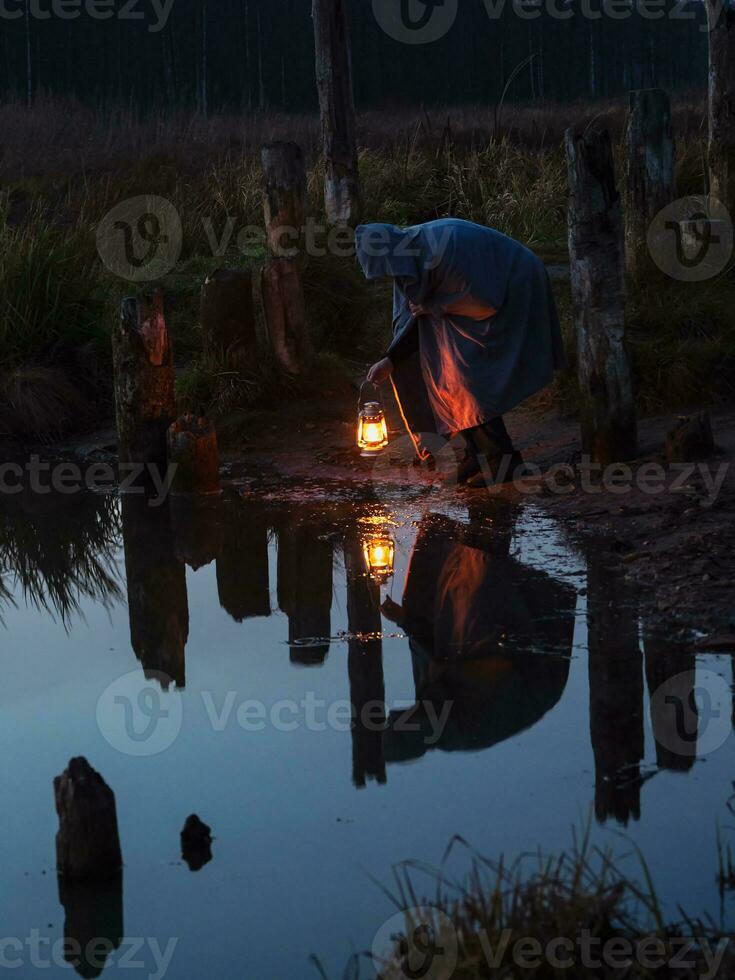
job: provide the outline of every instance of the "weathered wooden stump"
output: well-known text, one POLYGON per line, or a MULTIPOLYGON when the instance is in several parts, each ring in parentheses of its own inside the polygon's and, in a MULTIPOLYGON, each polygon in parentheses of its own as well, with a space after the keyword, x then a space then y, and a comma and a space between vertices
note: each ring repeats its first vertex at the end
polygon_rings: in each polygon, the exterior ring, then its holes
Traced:
POLYGON ((200 495, 218 494, 221 489, 219 471, 219 455, 216 431, 213 423, 203 418, 189 414, 181 417, 169 427, 167 436, 168 448, 168 463, 176 468, 170 490, 173 495, 189 494, 200 495))
POLYGON ((227 370, 238 372, 254 369, 255 363, 257 342, 255 309, 254 311, 252 272, 248 269, 229 269, 221 268, 210 274, 201 289, 200 317, 205 355, 227 370))
POLYGON ((674 144, 669 96, 663 91, 658 89, 631 91, 627 133, 627 167, 625 221, 626 264, 628 272, 633 278, 640 277, 653 267, 648 248, 648 233, 653 218, 674 199, 674 144))
POLYGON ((155 291, 151 296, 123 299, 120 318, 112 336, 114 381, 119 459, 121 464, 146 464, 158 466, 164 473, 166 464, 166 432, 176 416, 173 353, 164 317, 161 291, 155 291))
POLYGON ((293 376, 308 373, 313 361, 313 349, 307 328, 306 309, 298 259, 272 258, 265 263, 262 277, 263 301, 270 343, 277 362, 283 371, 293 376))
POLYGON ((710 194, 721 202, 728 209, 730 216, 735 216, 735 108, 734 104, 735 80, 735 13, 729 4, 723 4, 715 0, 705 0, 708 20, 709 61, 709 160, 710 194))
POLYGON ((711 457, 716 450, 710 415, 706 412, 701 412, 693 416, 680 418, 675 426, 666 436, 664 454, 667 462, 693 462, 711 457))
POLYGON ((131 496, 122 499, 123 535, 131 643, 134 653, 142 665, 147 678, 155 679, 166 690, 172 682, 181 690, 185 685, 185 650, 189 632, 189 616, 185 566, 176 558, 168 504, 153 509, 143 497, 131 496))
POLYGON ((271 256, 282 258, 296 258, 301 254, 306 211, 306 175, 303 154, 299 146, 292 142, 276 142, 264 146, 261 155, 265 184, 264 202, 267 246, 271 256))
POLYGON ((353 225, 357 223, 360 197, 354 100, 347 6, 346 0, 313 0, 312 12, 315 36, 316 74, 321 116, 323 149, 325 164, 325 207, 328 223, 335 225, 353 225))
POLYGON ((579 136, 568 129, 565 140, 568 166, 570 198, 568 214, 570 267, 577 336, 583 451, 604 465, 636 456, 637 427, 630 366, 624 344, 625 326, 625 290, 620 199, 616 186, 609 133, 590 130, 579 136))
POLYGON ((200 820, 196 814, 192 814, 187 819, 181 833, 182 859, 188 864, 190 871, 198 871, 212 859, 211 845, 212 841, 211 828, 200 820))
POLYGON ((66 878, 84 881, 109 879, 121 874, 122 860, 117 821, 115 795, 100 774, 93 769, 84 757, 71 758, 66 770, 54 780, 55 805, 59 820, 59 828, 56 839, 57 865, 58 873, 66 878))

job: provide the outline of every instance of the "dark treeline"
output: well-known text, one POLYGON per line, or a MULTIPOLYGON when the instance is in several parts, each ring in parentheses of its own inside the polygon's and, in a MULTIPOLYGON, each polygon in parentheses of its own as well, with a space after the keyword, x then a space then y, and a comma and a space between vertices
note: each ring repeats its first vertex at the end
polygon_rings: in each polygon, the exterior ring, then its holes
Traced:
MULTIPOLYGON (((164 106, 209 111, 250 108, 311 112, 316 106, 310 0, 96 0, 17 0, 4 0, 0 8, 0 97, 30 98, 42 92, 73 95, 102 104, 124 104, 139 110, 164 106), (171 2, 167 17, 159 11, 171 2), (65 9, 69 20, 57 15, 65 9)), ((696 2, 682 6, 678 0, 628 0, 528 0, 521 11, 509 0, 460 0, 456 23, 441 40, 413 47, 390 38, 376 21, 371 0, 350 0, 356 98, 360 108, 402 104, 497 103, 508 81, 507 100, 606 98, 636 87, 659 85, 672 90, 701 86, 707 78, 707 44, 702 6, 696 2)))

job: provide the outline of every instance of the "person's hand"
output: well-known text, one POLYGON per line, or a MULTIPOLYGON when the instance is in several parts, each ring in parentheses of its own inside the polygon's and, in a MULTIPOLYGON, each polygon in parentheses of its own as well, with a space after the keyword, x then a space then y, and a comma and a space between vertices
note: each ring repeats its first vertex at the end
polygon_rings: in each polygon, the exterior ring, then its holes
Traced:
POLYGON ((391 376, 393 372, 393 364, 390 358, 386 357, 381 360, 372 366, 368 372, 367 376, 367 380, 373 384, 378 385, 388 380, 391 376))
POLYGON ((381 612, 385 618, 397 625, 402 626, 404 615, 403 607, 395 602, 392 598, 386 597, 380 607, 381 612))
POLYGON ((409 308, 412 316, 417 317, 428 315, 428 310, 422 305, 409 302, 409 308))

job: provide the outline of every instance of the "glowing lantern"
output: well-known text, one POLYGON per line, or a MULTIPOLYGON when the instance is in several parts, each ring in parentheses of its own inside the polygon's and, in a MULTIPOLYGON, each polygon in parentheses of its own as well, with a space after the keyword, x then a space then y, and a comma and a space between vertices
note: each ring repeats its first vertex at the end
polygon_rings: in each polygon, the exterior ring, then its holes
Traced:
POLYGON ((371 576, 379 582, 384 582, 392 577, 394 569, 395 547, 393 539, 389 535, 381 534, 366 538, 363 544, 363 551, 367 568, 371 576))
POLYGON ((378 401, 373 401, 363 404, 362 397, 363 386, 360 395, 357 438, 358 446, 363 457, 372 457, 387 447, 388 443, 388 433, 385 415, 382 407, 378 401))

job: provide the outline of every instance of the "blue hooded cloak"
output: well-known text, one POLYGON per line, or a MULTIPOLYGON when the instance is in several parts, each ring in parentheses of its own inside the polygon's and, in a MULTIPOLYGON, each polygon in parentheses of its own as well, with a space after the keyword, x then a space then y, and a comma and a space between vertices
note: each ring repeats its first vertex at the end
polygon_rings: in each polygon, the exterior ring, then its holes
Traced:
POLYGON ((564 366, 563 342, 550 282, 543 262, 523 245, 493 229, 451 217, 403 229, 388 224, 368 224, 356 228, 356 254, 367 279, 394 278, 393 340, 387 354, 395 353, 393 383, 406 425, 419 445, 419 433, 436 432, 445 435, 476 427, 509 411, 552 381, 554 370, 564 366), (409 302, 422 307, 425 313, 415 318, 409 310, 409 302))

